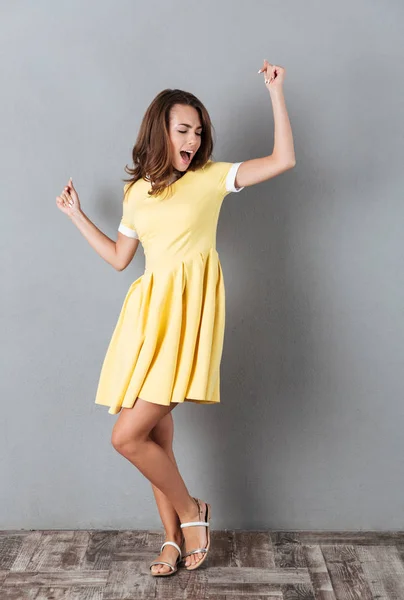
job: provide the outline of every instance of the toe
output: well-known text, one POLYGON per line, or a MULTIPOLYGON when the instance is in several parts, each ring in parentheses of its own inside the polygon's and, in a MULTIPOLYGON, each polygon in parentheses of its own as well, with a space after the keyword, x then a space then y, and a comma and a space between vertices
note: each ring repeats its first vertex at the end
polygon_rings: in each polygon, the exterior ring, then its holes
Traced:
POLYGON ((153 573, 162 573, 167 572, 170 570, 168 566, 166 565, 153 565, 151 570, 152 570, 153 573))

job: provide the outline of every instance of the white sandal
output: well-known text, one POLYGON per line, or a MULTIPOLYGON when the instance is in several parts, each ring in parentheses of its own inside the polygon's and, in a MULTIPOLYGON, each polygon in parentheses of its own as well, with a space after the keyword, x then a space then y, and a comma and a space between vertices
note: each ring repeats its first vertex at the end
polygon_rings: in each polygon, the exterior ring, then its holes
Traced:
POLYGON ((171 571, 165 572, 155 572, 151 571, 151 575, 156 576, 166 576, 174 574, 177 570, 177 564, 181 561, 182 555, 180 547, 174 542, 170 541, 167 541, 162 544, 160 552, 162 552, 163 548, 167 545, 172 545, 178 550, 179 554, 176 561, 175 566, 169 563, 164 561, 153 561, 150 565, 150 571, 153 565, 158 565, 160 564, 169 566, 171 569, 171 571))
MULTIPOLYGON (((204 556, 195 564, 186 566, 184 565, 187 570, 193 570, 199 567, 205 560, 207 556, 210 546, 210 525, 209 521, 211 514, 211 507, 207 502, 206 504, 205 521, 194 521, 180 524, 181 528, 192 526, 199 526, 203 525, 207 527, 207 544, 206 548, 198 548, 183 554, 182 561, 188 556, 192 554, 204 553, 204 556)), ((194 498, 198 506, 199 516, 201 516, 201 511, 199 499, 194 498)))

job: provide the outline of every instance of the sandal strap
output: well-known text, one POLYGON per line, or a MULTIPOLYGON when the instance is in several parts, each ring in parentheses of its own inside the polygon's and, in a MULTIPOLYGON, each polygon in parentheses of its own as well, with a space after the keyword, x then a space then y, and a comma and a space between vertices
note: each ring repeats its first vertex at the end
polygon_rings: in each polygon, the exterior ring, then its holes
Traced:
POLYGON ((181 528, 191 526, 198 526, 202 525, 209 526, 209 522, 197 521, 192 521, 194 522, 181 523, 180 526, 181 528))
POLYGON ((160 564, 168 566, 174 571, 175 571, 175 567, 171 564, 167 562, 163 561, 155 561, 151 563, 150 564, 150 569, 151 569, 153 565, 158 565, 160 564))
POLYGON ((174 542, 170 541, 167 541, 162 544, 161 548, 161 552, 166 545, 171 545, 175 547, 178 550, 180 558, 181 558, 181 548, 174 542))
POLYGON ((207 549, 205 548, 198 548, 198 549, 190 551, 183 555, 183 559, 184 558, 192 554, 201 553, 206 553, 207 551, 207 549))

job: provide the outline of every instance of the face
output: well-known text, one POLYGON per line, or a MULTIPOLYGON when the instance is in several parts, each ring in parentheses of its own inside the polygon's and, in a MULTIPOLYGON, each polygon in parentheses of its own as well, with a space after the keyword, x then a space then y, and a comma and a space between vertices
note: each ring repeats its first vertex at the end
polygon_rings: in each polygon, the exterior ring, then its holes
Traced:
POLYGON ((180 171, 185 172, 188 168, 201 144, 202 126, 198 111, 194 107, 186 105, 176 104, 171 109, 170 115, 169 134, 173 159, 173 167, 180 171), (190 154, 185 152, 187 149, 193 152, 190 154))

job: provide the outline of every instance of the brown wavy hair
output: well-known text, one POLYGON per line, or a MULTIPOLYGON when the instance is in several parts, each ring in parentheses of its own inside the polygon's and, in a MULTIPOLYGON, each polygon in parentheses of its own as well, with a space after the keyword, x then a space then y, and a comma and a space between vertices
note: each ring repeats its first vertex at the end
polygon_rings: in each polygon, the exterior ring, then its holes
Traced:
POLYGON ((169 135, 169 122, 171 109, 175 104, 188 105, 193 107, 198 111, 202 126, 201 144, 187 170, 194 171, 207 163, 211 156, 213 149, 212 129, 214 130, 208 111, 199 99, 191 93, 178 89, 165 89, 156 96, 147 109, 143 118, 135 144, 132 151, 133 167, 125 166, 125 170, 132 178, 122 180, 130 183, 126 191, 139 179, 149 177, 152 183, 151 190, 147 193, 151 196, 161 193, 165 189, 169 187, 173 174, 184 174, 173 167, 169 135))

